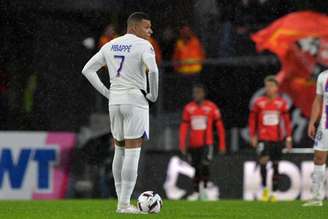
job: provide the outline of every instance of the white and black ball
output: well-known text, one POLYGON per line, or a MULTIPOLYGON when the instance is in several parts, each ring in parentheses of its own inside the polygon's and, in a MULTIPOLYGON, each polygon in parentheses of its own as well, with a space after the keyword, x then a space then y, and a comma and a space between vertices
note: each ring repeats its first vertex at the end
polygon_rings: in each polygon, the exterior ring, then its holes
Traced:
POLYGON ((153 191, 144 191, 138 198, 138 207, 140 211, 150 213, 159 213, 163 205, 162 199, 161 198, 158 194, 153 191))

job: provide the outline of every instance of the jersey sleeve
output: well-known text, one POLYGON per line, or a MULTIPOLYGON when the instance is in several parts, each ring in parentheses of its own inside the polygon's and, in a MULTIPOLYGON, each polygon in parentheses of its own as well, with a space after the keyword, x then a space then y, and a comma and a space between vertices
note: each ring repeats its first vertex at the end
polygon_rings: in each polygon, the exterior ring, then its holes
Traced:
POLYGON ((250 113, 249 116, 249 131, 250 137, 254 137, 256 134, 257 121, 257 117, 259 112, 259 109, 257 105, 257 101, 255 101, 251 107, 250 113))
POLYGON ((324 84, 323 79, 323 74, 320 74, 318 77, 316 84, 316 94, 319 95, 323 95, 324 89, 323 82, 324 84))
POLYGON ((188 122, 189 123, 191 119, 191 118, 190 114, 188 110, 188 106, 186 106, 183 111, 182 120, 184 122, 188 122))
POLYGON ((284 113, 289 113, 289 109, 287 101, 284 99, 283 98, 283 103, 281 108, 281 112, 284 113))
POLYGON ((288 103, 284 100, 281 111, 282 115, 282 118, 284 122, 284 125, 286 132, 287 137, 290 137, 292 134, 292 126, 289 113, 288 103))
POLYGON ((102 50, 101 50, 97 53, 87 62, 82 71, 82 73, 88 80, 97 91, 107 98, 108 98, 109 89, 102 83, 97 74, 97 71, 106 64, 106 62, 102 52, 102 50))
POLYGON ((190 114, 187 109, 187 106, 186 106, 183 111, 181 125, 180 123, 179 138, 179 147, 181 151, 185 151, 186 147, 186 139, 189 127, 190 127, 190 114))
POLYGON ((221 120, 221 113, 219 109, 216 105, 213 105, 213 119, 216 121, 221 120))
POLYGON ((155 102, 157 99, 158 95, 159 73, 156 61, 154 48, 153 47, 150 43, 147 43, 142 53, 142 59, 145 65, 147 66, 149 79, 149 92, 146 96, 146 98, 152 102, 155 102))
POLYGON ((83 72, 90 72, 92 71, 97 72, 102 66, 106 65, 105 59, 103 55, 102 50, 100 50, 87 62, 82 71, 83 72))
POLYGON ((225 142, 225 130, 221 115, 221 113, 219 109, 215 104, 213 107, 213 117, 215 124, 219 141, 218 148, 221 151, 225 151, 226 147, 225 142))
POLYGON ((142 52, 142 59, 143 61, 147 59, 148 58, 154 58, 155 60, 155 51, 152 45, 150 44, 152 43, 146 42, 148 43, 141 44, 143 45, 142 52))

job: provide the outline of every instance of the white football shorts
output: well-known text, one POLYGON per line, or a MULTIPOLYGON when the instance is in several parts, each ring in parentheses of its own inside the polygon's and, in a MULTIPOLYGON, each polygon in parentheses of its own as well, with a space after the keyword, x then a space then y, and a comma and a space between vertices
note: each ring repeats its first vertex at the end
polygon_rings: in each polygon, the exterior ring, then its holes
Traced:
POLYGON ((117 141, 121 141, 127 139, 149 138, 149 109, 136 106, 129 104, 121 104, 119 105, 109 105, 109 111, 111 126, 111 131, 113 136, 117 141))
POLYGON ((314 150, 321 151, 328 151, 328 129, 325 129, 320 126, 319 126, 317 131, 314 143, 314 150))

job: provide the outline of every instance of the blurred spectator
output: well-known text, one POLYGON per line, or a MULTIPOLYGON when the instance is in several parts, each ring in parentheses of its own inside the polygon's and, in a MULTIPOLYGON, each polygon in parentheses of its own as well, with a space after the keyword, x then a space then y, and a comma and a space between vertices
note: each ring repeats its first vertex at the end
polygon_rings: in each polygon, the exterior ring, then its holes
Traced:
POLYGON ((180 31, 180 36, 176 42, 175 47, 173 58, 172 62, 175 62, 175 68, 176 72, 187 75, 190 75, 200 73, 202 69, 202 62, 204 59, 204 53, 203 48, 199 40, 192 31, 189 26, 183 26, 180 31))
POLYGON ((172 27, 170 26, 166 26, 168 27, 163 28, 163 30, 161 33, 161 37, 160 42, 162 50, 163 59, 166 60, 170 60, 173 52, 174 50, 174 46, 176 38, 176 35, 172 27))
POLYGON ((215 57, 217 54, 217 47, 212 45, 215 45, 217 40, 217 35, 219 31, 220 26, 218 21, 220 17, 218 16, 220 15, 216 0, 194 0, 193 3, 193 15, 194 19, 193 23, 193 27, 195 27, 194 31, 196 31, 199 38, 200 38, 207 57, 215 57))
POLYGON ((111 24, 110 24, 106 26, 104 31, 100 38, 99 39, 98 48, 100 48, 108 42, 117 37, 117 34, 113 25, 111 24))
POLYGON ((150 42, 154 48, 155 52, 157 65, 161 65, 160 64, 162 60, 162 56, 160 47, 158 43, 155 39, 156 38, 150 37, 149 42, 150 40, 150 42))

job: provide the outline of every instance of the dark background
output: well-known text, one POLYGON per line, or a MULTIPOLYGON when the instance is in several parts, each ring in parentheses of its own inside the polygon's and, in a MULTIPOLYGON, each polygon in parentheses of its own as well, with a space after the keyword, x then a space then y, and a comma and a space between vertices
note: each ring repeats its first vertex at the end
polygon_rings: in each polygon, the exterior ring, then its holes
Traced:
MULTIPOLYGON (((313 10, 327 13, 328 2, 323 1, 269 0, 264 4, 259 6, 256 0, 251 0, 248 7, 241 6, 240 1, 235 0, 225 1, 217 1, 218 12, 215 16, 210 14, 205 30, 200 31, 204 24, 202 19, 198 19, 195 10, 199 1, 169 1, 165 0, 149 1, 142 0, 136 1, 127 0, 121 1, 101 0, 83 1, 73 0, 69 1, 59 0, 50 1, 40 0, 30 1, 6 0, 0 2, 0 24, 1 28, 0 41, 0 67, 8 76, 8 103, 7 121, 3 121, 0 129, 11 130, 59 130, 78 131, 81 126, 87 124, 90 114, 99 111, 106 112, 106 108, 100 110, 95 107, 96 95, 94 90, 80 73, 85 62, 94 54, 96 50, 88 50, 82 45, 82 41, 89 36, 98 39, 107 23, 113 23, 117 26, 120 33, 124 33, 126 17, 132 12, 138 10, 149 12, 152 18, 155 32, 155 38, 161 43, 161 31, 167 26, 171 26, 175 31, 183 24, 191 24, 196 34, 203 40, 208 56, 215 62, 206 64, 202 76, 203 80, 208 87, 210 99, 214 100, 221 108, 226 128, 245 126, 247 120, 249 99, 255 91, 261 87, 264 76, 277 73, 280 63, 272 56, 265 62, 254 61, 246 62, 242 61, 235 63, 234 59, 224 60, 225 57, 259 56, 256 52, 253 43, 249 40, 249 35, 279 17, 290 12, 300 10, 313 10), (223 25, 227 22, 235 27, 247 27, 247 34, 232 34, 229 46, 230 53, 224 55, 219 44, 222 39, 223 25), (24 93, 29 78, 34 73, 37 78, 37 84, 33 97, 33 106, 30 112, 24 111, 23 103, 24 93)), ((166 60, 161 69, 162 103, 154 114, 176 112, 180 112, 182 103, 187 102, 179 97, 179 89, 183 89, 177 81, 177 77, 170 66, 170 55, 166 48, 162 45, 163 55, 166 60)), ((268 55, 264 52, 261 56, 268 55)))

